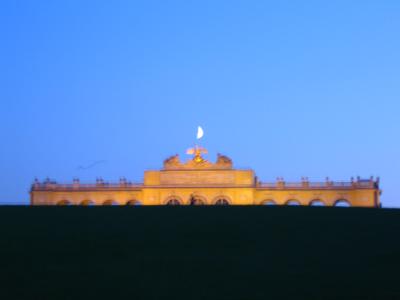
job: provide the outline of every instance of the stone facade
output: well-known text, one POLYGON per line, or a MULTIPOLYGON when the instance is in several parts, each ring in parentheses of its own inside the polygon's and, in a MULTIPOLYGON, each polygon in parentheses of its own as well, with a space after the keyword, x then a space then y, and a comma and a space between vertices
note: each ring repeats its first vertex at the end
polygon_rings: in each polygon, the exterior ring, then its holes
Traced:
POLYGON ((358 179, 347 182, 335 182, 328 179, 323 182, 310 182, 306 177, 295 183, 285 182, 282 177, 273 183, 265 183, 258 181, 253 170, 242 170, 234 169, 231 159, 219 154, 216 163, 209 162, 201 156, 201 149, 194 149, 194 157, 183 164, 177 155, 171 157, 164 161, 164 169, 144 172, 144 182, 139 184, 129 182, 123 177, 119 183, 111 184, 100 179, 94 184, 81 184, 77 178, 70 184, 59 184, 48 179, 44 182, 34 181, 31 190, 31 205, 38 205, 265 205, 275 204, 282 205, 309 205, 375 207, 380 207, 380 198, 379 179, 371 178, 367 180, 358 179))

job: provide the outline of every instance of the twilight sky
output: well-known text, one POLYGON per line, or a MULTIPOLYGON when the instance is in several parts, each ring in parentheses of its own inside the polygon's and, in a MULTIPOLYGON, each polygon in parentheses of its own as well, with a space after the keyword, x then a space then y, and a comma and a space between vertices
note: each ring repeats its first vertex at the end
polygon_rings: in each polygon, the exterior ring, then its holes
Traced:
POLYGON ((82 1, 27 1, 0 1, 0 97, 1 101, 0 120, 0 203, 29 203, 29 186, 36 176, 43 181, 47 176, 61 182, 68 182, 78 176, 82 182, 93 182, 100 176, 109 181, 118 181, 121 175, 132 181, 141 181, 145 169, 161 168, 163 159, 178 152, 186 160, 185 150, 194 143, 197 125, 202 125, 206 133, 202 144, 210 150, 209 159, 214 160, 217 152, 230 156, 238 168, 252 167, 262 181, 274 181, 278 175, 295 182, 305 175, 314 181, 325 180, 326 175, 335 180, 349 180, 351 176, 381 176, 382 200, 385 207, 400 207, 399 171, 400 167, 400 0, 289 1, 165 1, 82 1), (91 165, 97 161, 102 161, 87 169, 78 168, 91 165))

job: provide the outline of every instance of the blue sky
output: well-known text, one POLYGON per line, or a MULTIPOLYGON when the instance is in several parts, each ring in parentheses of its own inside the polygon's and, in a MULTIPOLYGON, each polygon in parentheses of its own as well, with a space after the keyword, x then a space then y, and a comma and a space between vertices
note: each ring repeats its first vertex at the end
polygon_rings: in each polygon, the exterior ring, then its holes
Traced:
POLYGON ((29 186, 35 177, 42 179, 49 177, 66 183, 78 176, 83 182, 92 182, 100 176, 109 181, 118 181, 121 175, 133 181, 142 181, 143 170, 161 168, 163 159, 178 152, 183 158, 185 150, 194 143, 197 125, 202 125, 205 131, 204 146, 210 150, 209 159, 214 160, 218 151, 230 156, 237 167, 254 169, 262 181, 274 181, 278 175, 292 182, 306 175, 312 180, 324 180, 327 175, 334 180, 348 180, 352 176, 381 176, 382 200, 385 207, 400 206, 398 181, 400 146, 399 134, 400 94, 400 1, 99 1, 1 1, 0 6, 0 97, 1 101, 0 136, 2 143, 0 150, 0 202, 5 203, 29 203, 29 186), (105 161, 85 171, 78 168, 100 160, 105 161))

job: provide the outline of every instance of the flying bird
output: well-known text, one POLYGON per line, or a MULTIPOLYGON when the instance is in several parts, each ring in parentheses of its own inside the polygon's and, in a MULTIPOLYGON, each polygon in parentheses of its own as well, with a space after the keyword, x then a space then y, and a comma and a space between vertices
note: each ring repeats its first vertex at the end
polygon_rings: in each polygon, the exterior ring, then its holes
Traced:
POLYGON ((84 166, 78 166, 78 168, 76 169, 81 170, 85 170, 90 169, 94 167, 99 164, 104 163, 107 161, 105 160, 98 160, 100 161, 95 161, 92 163, 88 165, 84 166))

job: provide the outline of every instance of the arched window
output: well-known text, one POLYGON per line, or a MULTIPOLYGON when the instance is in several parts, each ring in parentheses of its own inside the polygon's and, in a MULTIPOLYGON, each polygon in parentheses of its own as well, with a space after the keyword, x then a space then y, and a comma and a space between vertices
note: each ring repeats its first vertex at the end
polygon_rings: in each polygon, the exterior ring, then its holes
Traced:
POLYGON ((299 201, 297 200, 291 199, 293 200, 288 200, 286 203, 286 205, 293 206, 299 206, 301 205, 299 201))
POLYGON ((67 206, 73 204, 69 201, 67 200, 62 200, 58 202, 57 201, 57 205, 62 206, 67 206))
POLYGON ((276 202, 273 200, 265 200, 261 202, 262 205, 271 206, 276 205, 276 202))
POLYGON ((142 204, 140 201, 136 200, 130 200, 126 202, 126 205, 129 206, 141 206, 142 204))
POLYGON ((312 200, 310 203, 310 206, 325 206, 325 203, 322 201, 318 199, 314 199, 316 200, 312 200))
POLYGON ((191 197, 189 203, 191 205, 204 205, 206 204, 204 200, 199 197, 191 197))
POLYGON ((224 198, 220 198, 215 201, 215 205, 230 205, 229 201, 224 198))
POLYGON ((341 199, 337 200, 334 204, 335 207, 350 207, 351 205, 348 200, 344 199, 341 199))
POLYGON ((173 198, 173 199, 168 200, 166 203, 166 205, 173 205, 171 206, 179 205, 181 204, 179 200, 173 198))
POLYGON ((93 201, 89 200, 85 200, 81 202, 80 205, 85 206, 94 206, 95 204, 93 201))
POLYGON ((106 206, 112 206, 119 205, 118 202, 117 202, 114 200, 110 200, 112 199, 108 200, 107 200, 103 202, 103 205, 106 206))

